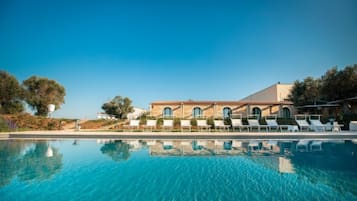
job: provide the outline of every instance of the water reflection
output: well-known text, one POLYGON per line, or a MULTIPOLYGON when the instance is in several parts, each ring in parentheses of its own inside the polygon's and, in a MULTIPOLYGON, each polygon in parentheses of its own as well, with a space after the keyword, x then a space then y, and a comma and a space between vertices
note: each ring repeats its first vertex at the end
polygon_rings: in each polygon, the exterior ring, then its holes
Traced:
POLYGON ((130 152, 136 151, 146 147, 151 157, 160 156, 218 156, 222 155, 229 156, 244 156, 252 159, 258 161, 264 165, 272 167, 271 164, 278 163, 275 169, 287 169, 282 167, 292 166, 285 172, 293 172, 293 165, 298 167, 307 165, 316 168, 320 168, 336 170, 351 170, 355 172, 357 170, 356 161, 356 157, 357 145, 350 141, 327 141, 311 140, 289 141, 265 140, 245 140, 241 141, 237 140, 97 140, 98 143, 104 144, 101 148, 102 153, 107 155, 116 161, 125 160, 130 157, 130 152), (256 158, 263 158, 268 162, 262 162, 262 160, 256 158), (274 160, 268 160, 268 158, 274 158, 274 160), (288 164, 291 160, 293 164, 288 164))
POLYGON ((63 165, 62 162, 62 154, 60 154, 56 148, 51 148, 47 142, 35 142, 35 147, 28 150, 25 155, 21 158, 20 163, 20 168, 18 173, 18 177, 24 181, 39 180, 44 180, 49 179, 53 175, 60 171, 63 165))
POLYGON ((6 141, 0 141, 0 187, 4 186, 11 182, 12 178, 16 175, 20 167, 21 153, 22 151, 26 145, 24 142, 20 141, 12 141, 14 142, 6 141))
MULTIPOLYGON (((306 179, 313 183, 321 183, 329 186, 341 192, 347 192, 357 195, 357 144, 350 141, 338 141, 298 140, 287 141, 275 140, 117 140, 99 139, 96 146, 92 146, 94 142, 76 141, 77 149, 81 154, 85 155, 85 150, 82 150, 81 144, 88 144, 90 149, 96 149, 100 156, 105 156, 105 161, 109 158, 115 162, 126 161, 138 150, 143 150, 148 152, 148 157, 164 158, 168 156, 181 157, 217 157, 228 156, 241 157, 269 170, 273 170, 282 174, 294 174, 302 179, 306 179)), ((56 174, 60 172, 63 166, 63 156, 60 152, 60 148, 51 145, 51 142, 41 141, 37 142, 25 141, 0 141, 0 187, 7 185, 16 177, 21 181, 40 181, 52 178, 56 174)), ((66 141, 62 144, 72 146, 73 141, 66 141)), ((66 146, 62 146, 64 151, 66 146)), ((115 165, 120 165, 120 163, 115 163, 115 165)))
POLYGON ((53 175, 59 172, 63 166, 62 161, 62 154, 59 153, 57 148, 51 147, 48 143, 44 141, 40 142, 16 141, 0 141, 0 187, 8 184, 16 176, 22 181, 31 181, 35 180, 40 181, 48 179, 53 175))
POLYGON ((100 149, 100 151, 104 154, 108 156, 113 160, 119 162, 117 161, 127 160, 130 156, 130 151, 129 153, 130 145, 121 141, 107 141, 109 142, 104 142, 104 144, 100 149))

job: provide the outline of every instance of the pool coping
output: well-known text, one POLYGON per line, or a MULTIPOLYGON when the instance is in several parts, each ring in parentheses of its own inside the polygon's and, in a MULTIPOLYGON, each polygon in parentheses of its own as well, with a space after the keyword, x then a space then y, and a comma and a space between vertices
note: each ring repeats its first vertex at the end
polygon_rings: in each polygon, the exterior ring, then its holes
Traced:
POLYGON ((289 139, 289 140, 296 139, 332 139, 357 140, 357 131, 325 132, 320 133, 312 132, 124 132, 102 131, 86 131, 62 130, 60 131, 30 131, 12 132, 0 133, 0 139, 282 139, 280 140, 289 139))

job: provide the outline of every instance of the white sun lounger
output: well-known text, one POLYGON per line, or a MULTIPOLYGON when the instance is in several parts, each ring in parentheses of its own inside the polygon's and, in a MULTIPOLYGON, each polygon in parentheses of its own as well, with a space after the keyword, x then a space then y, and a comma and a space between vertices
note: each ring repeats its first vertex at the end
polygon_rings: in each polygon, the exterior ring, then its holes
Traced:
POLYGON ((129 125, 124 125, 124 127, 130 129, 132 131, 134 129, 139 129, 140 125, 139 126, 140 120, 130 120, 129 125))
POLYGON ((310 126, 306 120, 295 120, 299 127, 300 131, 303 131, 305 128, 307 132, 308 130, 309 132, 310 126))
POLYGON ((225 125, 223 120, 214 120, 214 125, 215 129, 224 130, 228 130, 230 126, 229 125, 225 125))
POLYGON ((249 125, 244 125, 241 118, 237 118, 239 119, 231 119, 232 129, 233 131, 238 128, 240 132, 241 130, 242 132, 242 129, 246 128, 249 133, 249 125))
POLYGON ((273 115, 275 116, 269 116, 265 117, 265 120, 270 131, 273 129, 276 129, 274 130, 282 132, 283 128, 287 130, 288 130, 289 126, 290 125, 279 125, 277 122, 277 116, 273 115))
POLYGON ((263 128, 267 131, 268 131, 268 126, 266 125, 261 125, 258 120, 259 119, 248 119, 249 128, 252 130, 255 128, 257 128, 259 132, 260 131, 262 127, 263 128))
POLYGON ((169 120, 165 119, 163 121, 163 127, 162 125, 163 130, 172 130, 173 128, 173 120, 169 120))
POLYGON ((306 129, 306 131, 309 131, 310 127, 310 124, 307 122, 306 117, 305 115, 295 115, 295 120, 299 127, 300 131, 304 131, 302 130, 306 129))
POLYGON ((200 131, 202 131, 204 129, 208 130, 209 131, 210 131, 211 125, 208 125, 206 120, 197 120, 197 126, 200 131))
POLYGON ((151 131, 156 128, 156 126, 157 120, 147 120, 146 125, 142 126, 145 128, 147 128, 151 130, 151 131))
POLYGON ((310 119, 310 124, 311 122, 310 129, 317 132, 324 132, 328 126, 325 125, 320 122, 320 120, 312 119, 310 119))
POLYGON ((189 129, 187 130, 191 131, 191 121, 189 120, 180 120, 180 124, 181 130, 182 133, 184 129, 189 129))

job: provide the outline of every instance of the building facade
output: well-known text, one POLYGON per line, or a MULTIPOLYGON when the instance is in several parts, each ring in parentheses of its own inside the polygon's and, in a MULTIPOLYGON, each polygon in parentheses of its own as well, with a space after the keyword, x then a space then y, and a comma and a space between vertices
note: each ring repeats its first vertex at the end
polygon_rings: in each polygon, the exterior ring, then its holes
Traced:
POLYGON ((292 84, 276 84, 251 95, 239 101, 162 101, 156 101, 150 104, 150 115, 159 118, 183 118, 187 119, 196 118, 225 118, 237 115, 246 116, 253 115, 263 116, 276 115, 280 117, 290 118, 294 113, 293 103, 287 100, 289 94, 292 87, 292 84))

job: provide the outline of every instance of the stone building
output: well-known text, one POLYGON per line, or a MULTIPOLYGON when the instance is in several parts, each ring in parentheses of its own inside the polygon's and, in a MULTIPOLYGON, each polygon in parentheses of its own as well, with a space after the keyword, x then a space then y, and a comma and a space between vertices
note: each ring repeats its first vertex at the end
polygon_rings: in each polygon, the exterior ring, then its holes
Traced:
POLYGON ((289 94, 293 84, 282 84, 278 83, 244 98, 238 101, 194 101, 190 100, 186 101, 156 101, 151 103, 150 108, 150 115, 156 117, 172 118, 172 117, 189 119, 194 118, 207 118, 211 117, 216 118, 224 118, 237 115, 242 115, 243 117, 254 114, 261 116, 278 115, 276 116, 290 118, 294 113, 293 103, 287 100, 289 94))

